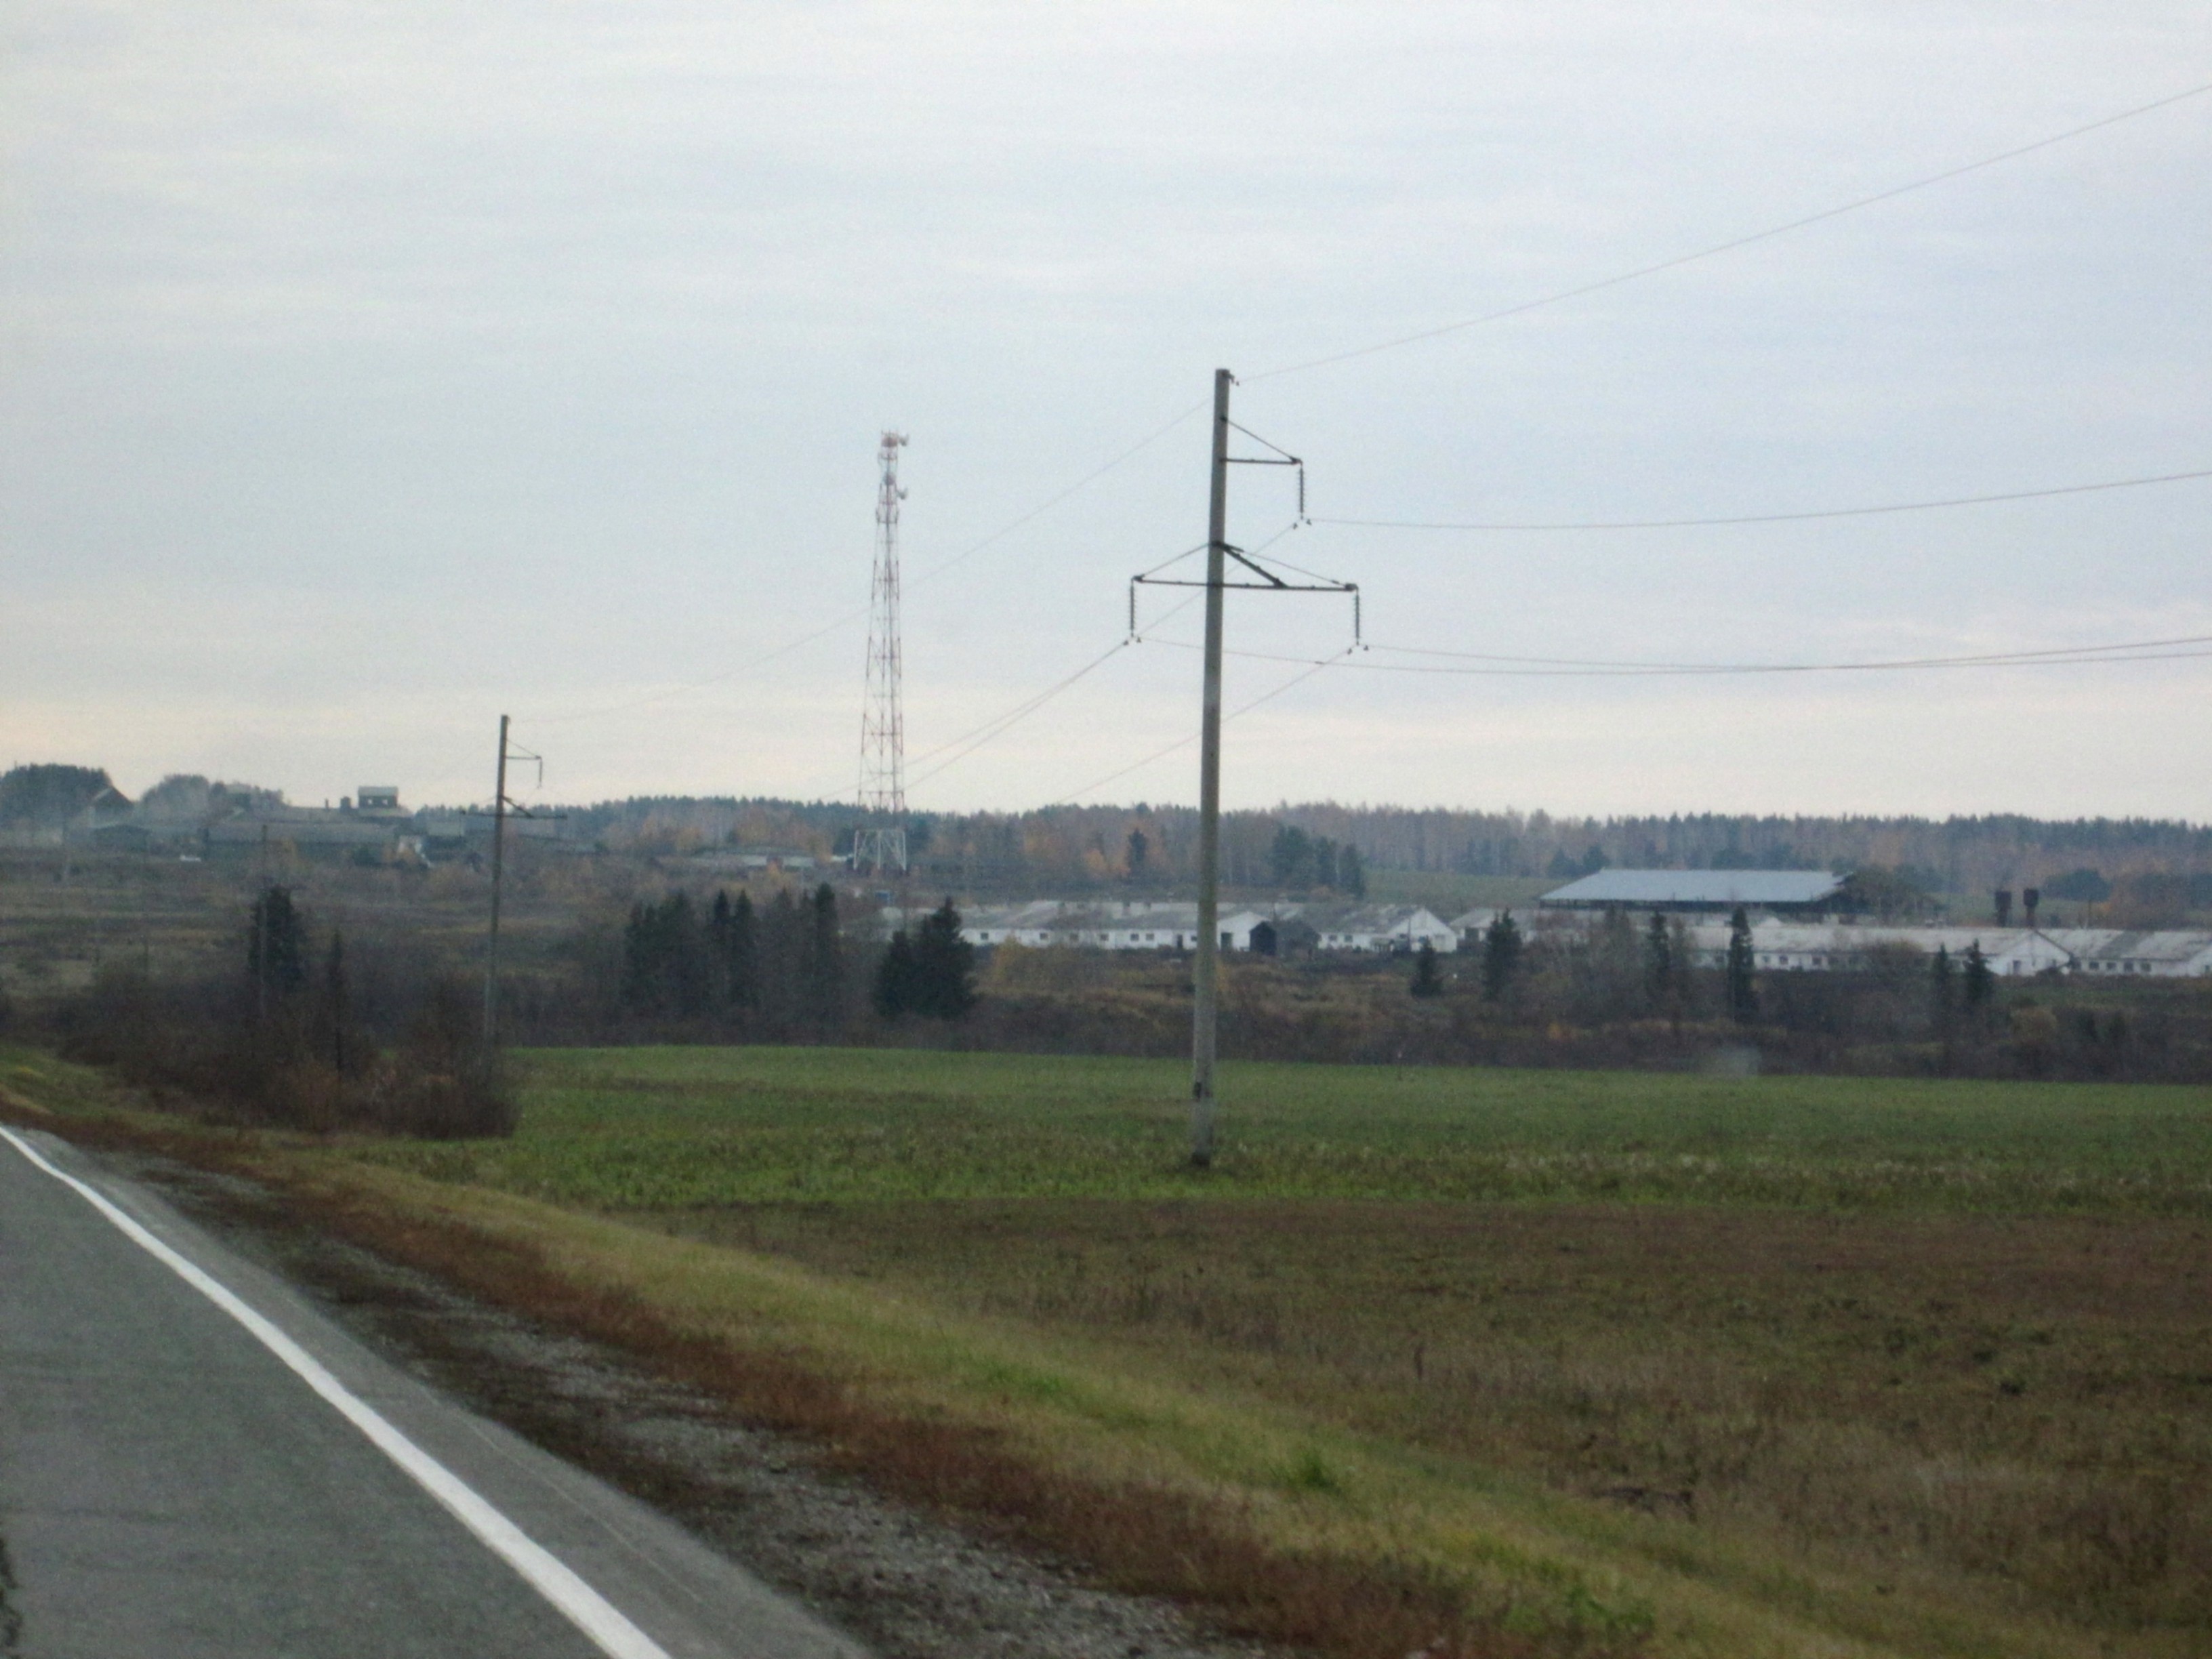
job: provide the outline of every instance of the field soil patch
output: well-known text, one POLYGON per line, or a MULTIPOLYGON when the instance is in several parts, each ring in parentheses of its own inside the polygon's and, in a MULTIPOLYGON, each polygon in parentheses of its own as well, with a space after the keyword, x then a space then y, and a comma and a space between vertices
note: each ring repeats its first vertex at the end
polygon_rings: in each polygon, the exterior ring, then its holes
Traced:
POLYGON ((1193 1383, 1253 1388, 1345 1426, 1513 1470, 1563 1489, 1750 1540, 1776 1533, 1840 1568, 1934 1595, 1964 1579, 2010 1606, 2106 1627, 2212 1628, 2212 1226, 2153 1218, 1901 1216, 1648 1206, 1455 1206, 1285 1200, 1131 1202, 1037 1200, 738 1206, 663 1215, 670 1231, 792 1257, 824 1273, 886 1283, 962 1308, 1110 1338, 1193 1383))

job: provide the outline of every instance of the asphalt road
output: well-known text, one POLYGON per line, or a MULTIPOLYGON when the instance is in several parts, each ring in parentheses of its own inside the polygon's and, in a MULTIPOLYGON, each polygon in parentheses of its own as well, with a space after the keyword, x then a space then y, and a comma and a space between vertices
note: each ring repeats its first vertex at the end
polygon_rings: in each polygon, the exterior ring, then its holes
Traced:
POLYGON ((280 1280, 224 1249, 154 1196, 53 1138, 14 1131, 0 1141, 0 1659, 334 1659, 388 1655, 436 1659, 860 1659, 854 1644, 651 1510, 455 1406, 365 1349, 280 1280))

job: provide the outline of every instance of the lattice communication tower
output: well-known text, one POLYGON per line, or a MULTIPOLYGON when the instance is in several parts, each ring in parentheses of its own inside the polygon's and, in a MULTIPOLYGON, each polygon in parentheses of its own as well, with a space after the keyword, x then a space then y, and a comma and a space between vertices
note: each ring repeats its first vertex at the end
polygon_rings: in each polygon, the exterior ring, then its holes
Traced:
POLYGON ((899 452, 908 442, 904 434, 885 431, 878 452, 880 469, 858 800, 864 821, 855 834, 854 867, 904 872, 908 864, 903 786, 903 734, 900 619, 900 582, 897 538, 901 502, 906 493, 897 482, 899 452))

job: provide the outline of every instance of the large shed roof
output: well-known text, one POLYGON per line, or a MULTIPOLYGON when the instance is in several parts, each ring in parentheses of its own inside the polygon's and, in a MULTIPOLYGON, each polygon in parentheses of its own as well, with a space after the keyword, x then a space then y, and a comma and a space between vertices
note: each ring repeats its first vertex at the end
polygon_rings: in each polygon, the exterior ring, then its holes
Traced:
POLYGON ((1844 878, 1822 872, 1741 870, 1696 871, 1615 869, 1601 871, 1543 895, 1543 904, 1664 906, 1715 908, 1812 905, 1831 897, 1843 886, 1844 878))

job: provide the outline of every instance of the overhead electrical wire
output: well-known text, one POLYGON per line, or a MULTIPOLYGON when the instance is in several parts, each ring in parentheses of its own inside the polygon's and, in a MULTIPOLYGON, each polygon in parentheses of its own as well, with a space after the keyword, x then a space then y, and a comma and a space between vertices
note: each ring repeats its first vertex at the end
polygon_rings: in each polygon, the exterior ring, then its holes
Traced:
MULTIPOLYGON (((1756 665, 1762 672, 1832 672, 1848 669, 1894 669, 2013 665, 2040 661, 2101 660, 2116 653, 2136 653, 2212 645, 2212 635, 2173 637, 2102 645, 1837 664, 1756 665)), ((1565 667, 1582 667, 1676 672, 1741 672, 1755 665, 1645 662, 1614 659, 1583 659, 1518 656, 1376 644, 1370 648, 1401 654, 1439 657, 1483 663, 1565 667)))
POLYGON ((1608 532, 1745 526, 1876 516, 2066 496, 2212 478, 2212 468, 2122 479, 2008 492, 1847 507, 1701 518, 1565 521, 1439 521, 1316 517, 1310 522, 1332 526, 1448 532, 1608 532))
MULTIPOLYGON (((1312 661, 1303 659, 1279 659, 1305 664, 1304 672, 1292 676, 1272 690, 1223 716, 1225 725, 1295 688, 1326 668, 1337 665, 1351 648, 1346 652, 1334 657, 1312 661)), ((1060 799, 1070 801, 1111 783, 1181 750, 1190 747, 1198 741, 1198 734, 1193 733, 1170 744, 1114 772, 1068 793, 1060 799)), ((1255 653, 1231 653, 1236 655, 1250 655, 1255 653)))
POLYGON ((1302 373, 1437 338, 1611 289, 1762 242, 2007 162, 2210 93, 2212 82, 2205 82, 2055 134, 1743 235, 1597 280, 1565 289, 1480 314, 1361 346, 1273 368, 1239 378, 1244 385, 1302 373))
MULTIPOLYGON (((2212 659, 2212 635, 2014 652, 1885 659, 1787 664, 1684 663, 1533 657, 1372 644, 1364 649, 1391 654, 1437 657, 1480 665, 1462 668, 1355 661, 1356 647, 1317 659, 1288 654, 1230 649, 1224 655, 1242 659, 1296 665, 1303 671, 1224 717, 1232 721, 1330 668, 1480 678, 1661 678, 2044 667, 2212 659)), ((1131 646, 1153 642, 1188 652, 1203 649, 1196 642, 1133 635, 1124 638, 1077 671, 963 735, 926 753, 921 761, 957 748, 957 753, 911 781, 915 787, 986 746, 1131 646)), ((1195 734, 1182 738, 1062 797, 1072 801, 1196 743, 1195 734)), ((1195 594, 1173 607, 1152 625, 1157 627, 1196 600, 1195 594)))
POLYGON ((947 759, 907 780, 906 788, 915 789, 979 750, 1064 693, 1117 654, 1138 642, 1133 635, 1119 641, 1072 674, 969 732, 918 757, 918 763, 954 749, 947 759))
MULTIPOLYGON (((1350 652, 1320 659, 1282 653, 1231 649, 1224 654, 1252 660, 1346 667, 1366 672, 1488 678, 1661 678, 1962 670, 2092 665, 2112 663, 2195 659, 2212 657, 2212 635, 2036 651, 1887 659, 1796 663, 1685 663, 1516 657, 1370 643, 1367 652, 1447 658, 1476 665, 1459 666, 1343 660, 1350 652)), ((1203 648, 1195 641, 1161 639, 1146 641, 1189 652, 1203 648)))
MULTIPOLYGON (((1073 673, 1006 709, 975 727, 915 757, 911 764, 920 766, 953 750, 947 759, 906 781, 908 788, 918 787, 982 748, 1063 694, 1122 651, 1143 641, 1143 635, 1133 633, 1119 641, 1073 673)), ((1176 603, 1151 625, 1158 627, 1197 601, 1194 593, 1176 603)))
MULTIPOLYGON (((869 616, 869 606, 862 605, 781 647, 713 675, 610 704, 579 710, 529 717, 532 726, 567 724, 630 711, 714 686, 767 665, 869 616)), ((909 587, 934 579, 1010 536, 1131 459, 1207 406, 1202 403, 1194 404, 1049 498, 952 556, 908 579, 909 587)))
MULTIPOLYGON (((1245 384, 1289 375, 1443 337, 1633 282, 1788 234, 2042 150, 2212 92, 2209 82, 2056 134, 1736 238, 1455 322, 1244 376, 1245 384)), ((1937 667, 2023 665, 2033 662, 2148 660, 2166 658, 2103 654, 2132 647, 2087 647, 2081 653, 2020 653, 1996 658, 1800 665, 1523 665, 1505 659, 1491 666, 1455 668, 1346 661, 1351 651, 1317 660, 1241 651, 1228 654, 1255 659, 1299 662, 1305 671, 1234 713, 1232 719, 1279 696, 1328 666, 1352 666, 1379 672, 1518 675, 1594 675, 1784 673, 1937 667)), ((1480 532, 1622 531, 1718 526, 1844 518, 1970 506, 2174 483, 2212 477, 2209 470, 2019 492, 1820 511, 1695 519, 1538 523, 1444 522, 1340 519, 1311 520, 1346 527, 1480 532)), ((862 605, 776 648, 713 675, 597 708, 534 717, 534 725, 563 724, 630 711, 699 691, 761 669, 866 617, 862 605)), ((918 584, 943 574, 1030 524, 1157 442, 1207 406, 1194 403, 1060 491, 910 580, 918 584)), ((1054 685, 921 758, 958 750, 914 781, 924 782, 983 746, 1064 692, 1139 638, 1133 634, 1054 685)), ((1087 793, 1196 740, 1190 737, 1074 793, 1087 793)), ((1439 654, 1410 647, 1375 647, 1396 654, 1439 654)), ((1261 545, 1271 545, 1296 523, 1261 545)))

